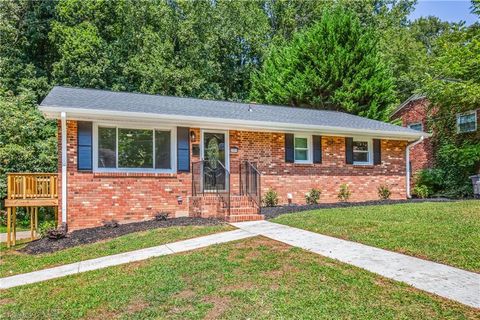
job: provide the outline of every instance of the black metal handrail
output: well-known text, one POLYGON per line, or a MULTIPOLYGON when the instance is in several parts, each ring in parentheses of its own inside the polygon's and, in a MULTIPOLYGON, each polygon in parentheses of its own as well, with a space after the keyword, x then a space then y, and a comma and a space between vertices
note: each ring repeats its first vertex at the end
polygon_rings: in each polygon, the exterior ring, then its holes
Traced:
POLYGON ((257 169, 256 164, 249 161, 243 161, 240 165, 240 191, 241 195, 247 195, 260 209, 261 205, 261 172, 257 169))
POLYGON ((192 194, 193 196, 209 194, 216 194, 222 202, 224 207, 230 215, 230 173, 223 164, 218 160, 216 161, 216 165, 213 169, 209 164, 212 164, 207 160, 202 160, 197 162, 192 162, 192 194))

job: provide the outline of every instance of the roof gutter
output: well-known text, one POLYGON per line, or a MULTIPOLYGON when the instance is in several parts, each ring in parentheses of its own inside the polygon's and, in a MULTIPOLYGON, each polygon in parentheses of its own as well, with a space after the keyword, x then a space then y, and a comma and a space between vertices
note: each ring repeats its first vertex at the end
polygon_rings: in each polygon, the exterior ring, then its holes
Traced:
POLYGON ((418 140, 408 144, 406 148, 406 192, 407 198, 411 199, 410 180, 411 173, 410 158, 410 149, 424 140, 424 136, 420 136, 422 137, 418 140))
POLYGON ((224 128, 229 126, 233 129, 253 129, 263 131, 272 131, 293 132, 302 130, 305 131, 322 131, 338 135, 368 135, 380 137, 396 138, 411 141, 418 139, 422 135, 429 135, 425 133, 372 130, 350 128, 329 126, 324 126, 301 124, 294 124, 274 122, 247 120, 216 118, 210 118, 195 116, 181 116, 165 114, 158 114, 148 113, 88 109, 57 107, 58 106, 39 106, 39 108, 47 117, 57 119, 62 112, 69 112, 69 118, 73 120, 117 120, 130 122, 135 119, 144 121, 156 121, 160 120, 172 123, 176 125, 197 126, 203 127, 207 126, 211 127, 220 126, 224 128))

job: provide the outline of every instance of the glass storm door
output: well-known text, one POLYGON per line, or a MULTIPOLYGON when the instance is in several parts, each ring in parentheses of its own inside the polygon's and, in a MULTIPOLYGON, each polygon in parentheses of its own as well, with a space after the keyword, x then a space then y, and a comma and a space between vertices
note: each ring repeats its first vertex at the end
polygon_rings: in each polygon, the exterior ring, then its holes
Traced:
POLYGON ((225 190, 226 178, 225 167, 226 169, 226 141, 224 132, 203 132, 203 146, 202 144, 204 164, 203 169, 203 186, 205 191, 225 190))

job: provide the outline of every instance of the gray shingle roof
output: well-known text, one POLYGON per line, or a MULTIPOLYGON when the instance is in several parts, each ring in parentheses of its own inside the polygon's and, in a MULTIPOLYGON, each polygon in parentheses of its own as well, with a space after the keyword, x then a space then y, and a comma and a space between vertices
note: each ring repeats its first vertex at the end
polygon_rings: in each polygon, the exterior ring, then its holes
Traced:
POLYGON ((131 112, 148 114, 178 116, 192 116, 210 119, 219 119, 246 121, 257 121, 282 124, 312 125, 322 127, 335 127, 342 128, 393 132, 420 135, 421 133, 407 128, 365 118, 341 112, 256 104, 238 103, 233 102, 188 98, 120 92, 92 89, 71 88, 55 86, 39 106, 41 110, 50 107, 104 111, 125 112, 131 112))

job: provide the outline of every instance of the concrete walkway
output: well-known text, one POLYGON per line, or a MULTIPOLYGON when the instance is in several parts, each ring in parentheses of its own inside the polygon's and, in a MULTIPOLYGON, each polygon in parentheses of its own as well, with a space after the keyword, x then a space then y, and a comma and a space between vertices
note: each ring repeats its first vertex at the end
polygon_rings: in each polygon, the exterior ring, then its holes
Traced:
POLYGON ((304 230, 265 221, 234 223, 233 225, 240 229, 294 246, 365 269, 391 279, 404 282, 414 287, 473 307, 480 308, 480 274, 475 273, 417 258, 365 245, 319 234, 304 230))
MULTIPOLYGON (((31 233, 30 235, 30 231, 17 231, 16 234, 16 238, 17 240, 26 239, 30 239, 31 233)), ((7 233, 0 233, 0 242, 6 242, 7 238, 7 233)))
POLYGON ((254 236, 253 234, 242 230, 234 230, 176 242, 149 248, 117 254, 56 267, 41 270, 12 276, 3 278, 0 278, 0 289, 5 289, 52 279, 84 272, 143 260, 155 257, 188 251, 205 247, 212 245, 248 238, 254 236))

